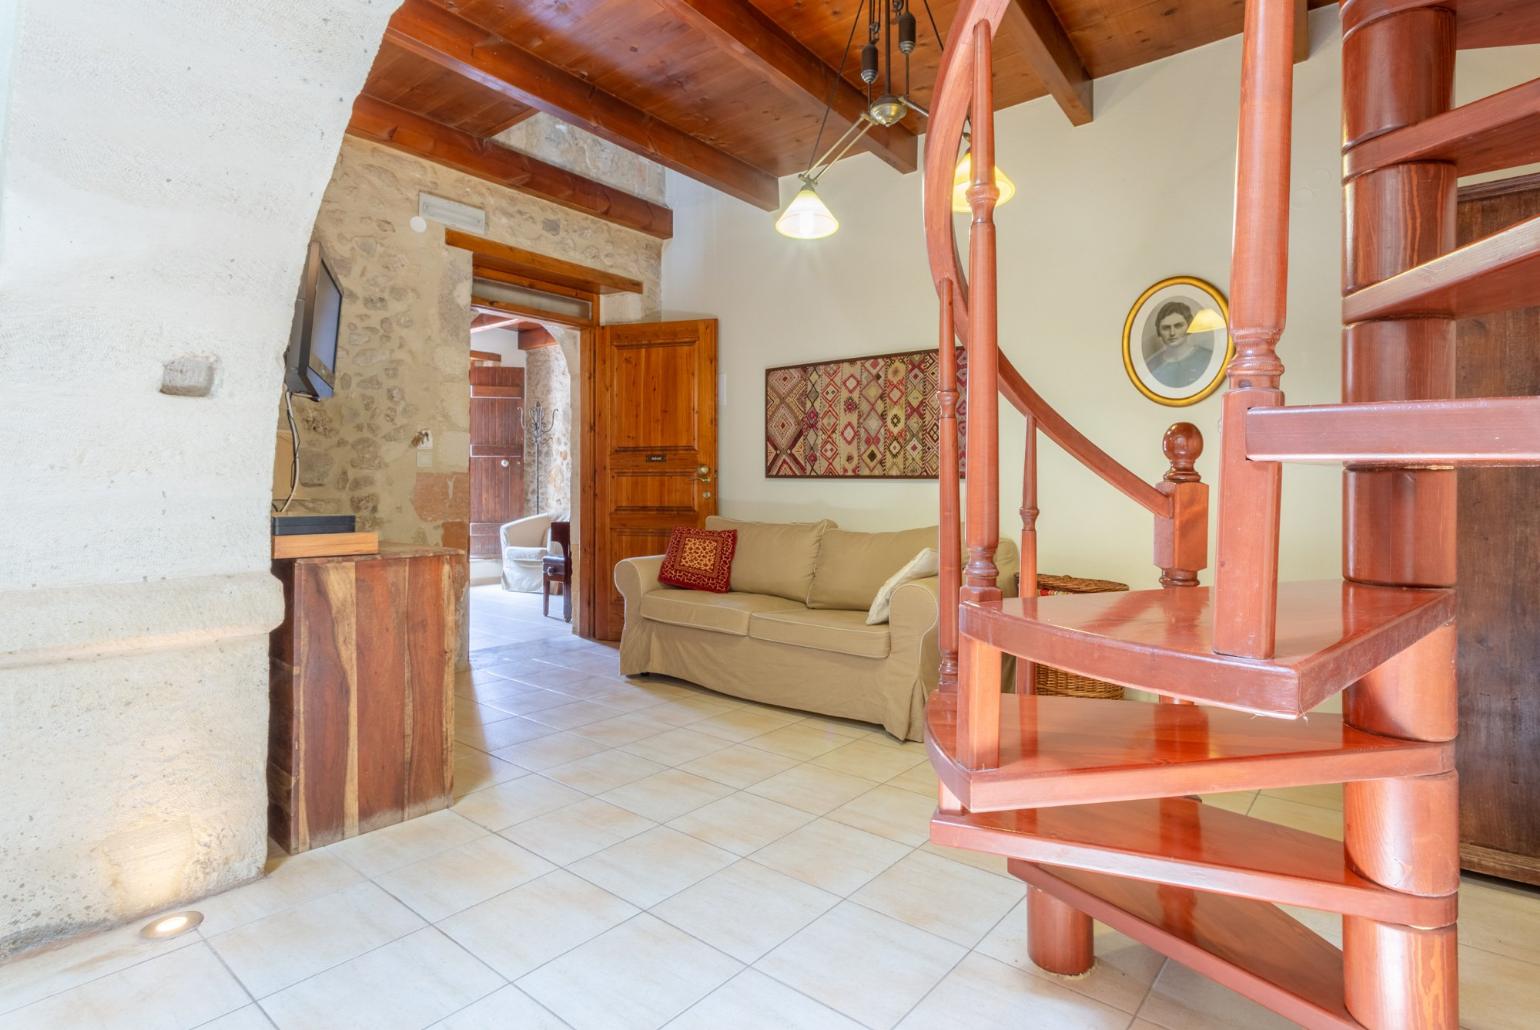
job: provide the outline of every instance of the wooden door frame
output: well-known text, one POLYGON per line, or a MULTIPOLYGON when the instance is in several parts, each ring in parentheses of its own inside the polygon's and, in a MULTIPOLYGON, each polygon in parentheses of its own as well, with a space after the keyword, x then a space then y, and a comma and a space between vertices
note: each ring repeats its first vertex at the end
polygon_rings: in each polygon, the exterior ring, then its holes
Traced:
POLYGON ((574 571, 578 603, 574 609, 574 632, 586 639, 593 639, 595 626, 595 601, 599 593, 596 575, 596 520, 592 517, 597 499, 595 428, 595 369, 598 326, 588 326, 580 329, 579 360, 580 374, 578 414, 582 422, 573 426, 580 434, 579 448, 579 502, 576 510, 584 514, 576 528, 577 550, 580 557, 574 571))

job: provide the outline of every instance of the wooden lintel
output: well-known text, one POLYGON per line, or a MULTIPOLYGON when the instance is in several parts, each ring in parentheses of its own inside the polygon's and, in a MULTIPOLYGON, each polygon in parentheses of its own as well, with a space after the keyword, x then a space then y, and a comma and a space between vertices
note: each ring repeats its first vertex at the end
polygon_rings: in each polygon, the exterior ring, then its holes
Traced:
POLYGON ((773 210, 779 206, 779 185, 776 177, 685 132, 563 70, 545 62, 520 47, 427 0, 407 0, 391 19, 384 36, 388 41, 498 93, 582 127, 607 140, 764 209, 773 210))
MULTIPOLYGON (((868 107, 864 95, 795 38, 746 0, 660 0, 661 5, 680 19, 705 31, 727 52, 797 102, 804 104, 811 100, 821 109, 826 103, 849 126, 860 119, 868 107)), ((916 171, 918 150, 916 136, 900 124, 886 128, 872 127, 859 145, 902 173, 916 171)))
MULTIPOLYGON (((477 311, 472 320, 470 330, 471 334, 494 329, 511 328, 510 323, 516 320, 514 316, 488 313, 477 311)), ((473 360, 486 360, 477 356, 482 352, 471 351, 473 360)), ((498 357, 494 353, 493 358, 498 357)))
POLYGON ((526 351, 554 346, 557 342, 554 336, 543 326, 519 330, 518 348, 522 351, 526 351))
POLYGON ((1076 125, 1088 124, 1093 119, 1093 81, 1066 30, 1047 0, 1011 0, 1006 9, 1001 29, 1013 33, 1032 71, 1043 83, 1072 123, 1076 125))
POLYGON ((357 98, 347 131, 354 136, 376 142, 488 181, 661 239, 673 237, 672 210, 428 119, 365 94, 357 98))
POLYGON ((445 229, 445 241, 447 245, 472 252, 476 266, 504 271, 527 278, 549 282, 583 291, 605 294, 621 292, 642 293, 645 287, 641 281, 498 242, 453 229, 445 229))

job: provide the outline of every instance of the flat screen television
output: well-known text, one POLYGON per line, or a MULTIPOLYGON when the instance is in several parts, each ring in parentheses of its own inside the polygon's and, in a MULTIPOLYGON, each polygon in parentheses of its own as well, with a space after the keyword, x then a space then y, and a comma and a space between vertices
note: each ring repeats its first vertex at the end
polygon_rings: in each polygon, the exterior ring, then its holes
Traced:
POLYGON ((291 392, 317 399, 333 396, 336 372, 342 296, 335 277, 328 267, 319 241, 312 241, 309 246, 297 298, 286 357, 285 384, 291 392))

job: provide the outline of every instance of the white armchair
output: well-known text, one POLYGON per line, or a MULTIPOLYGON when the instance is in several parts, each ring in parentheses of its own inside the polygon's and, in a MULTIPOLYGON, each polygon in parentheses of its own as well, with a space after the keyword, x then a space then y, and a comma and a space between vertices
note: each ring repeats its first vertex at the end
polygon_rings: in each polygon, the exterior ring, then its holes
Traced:
POLYGON ((550 527, 554 516, 549 512, 505 523, 500 527, 503 561, 503 588, 508 591, 538 593, 542 588, 542 561, 551 552, 549 544, 550 527))

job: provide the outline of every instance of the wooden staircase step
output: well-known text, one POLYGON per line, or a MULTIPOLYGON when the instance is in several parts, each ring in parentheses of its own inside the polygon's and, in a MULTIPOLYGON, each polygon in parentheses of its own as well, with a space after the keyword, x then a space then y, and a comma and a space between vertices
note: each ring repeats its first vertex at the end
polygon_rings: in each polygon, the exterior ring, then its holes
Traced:
POLYGON ((1445 926, 1455 921, 1456 896, 1423 897, 1390 890, 1361 877, 1352 869, 1342 842, 1233 812, 1185 796, 1116 803, 991 812, 936 813, 931 823, 931 838, 935 843, 1058 867, 1063 866, 1282 904, 1288 904, 1416 926, 1445 926))
POLYGON ((1469 466, 1514 466, 1540 463, 1540 396, 1254 408, 1246 414, 1246 457, 1254 461, 1329 462, 1375 462, 1469 466))
POLYGON ((1010 861, 1011 873, 1107 925, 1307 1028, 1351 1028, 1361 1026, 1347 1011, 1344 1000, 1342 952, 1272 904, 1079 870, 1049 869, 1031 862, 1010 861))
POLYGON ((1195 706, 1049 696, 1002 694, 999 763, 991 769, 969 769, 956 759, 956 691, 934 692, 926 707, 926 746, 942 784, 971 812, 987 812, 1436 774, 1453 768, 1454 743, 1412 741, 1369 734, 1345 724, 1340 716, 1320 713, 1298 720, 1255 718, 1239 712, 1195 706))
POLYGON ((1424 316, 1461 318, 1540 305, 1540 216, 1536 216, 1350 294, 1343 298, 1343 321, 1349 324, 1372 319, 1424 316))
POLYGON ((1454 163, 1462 176, 1509 168, 1540 161, 1540 79, 1536 79, 1364 142, 1344 154, 1344 177, 1349 179, 1380 168, 1418 160, 1454 163))
POLYGON ((1213 653, 1212 590, 1206 587, 1008 599, 997 605, 962 605, 959 632, 1031 661, 1139 689, 1213 705, 1291 718, 1298 717, 1455 617, 1453 592, 1368 586, 1333 580, 1278 585, 1276 658, 1261 660, 1235 658, 1213 653))

